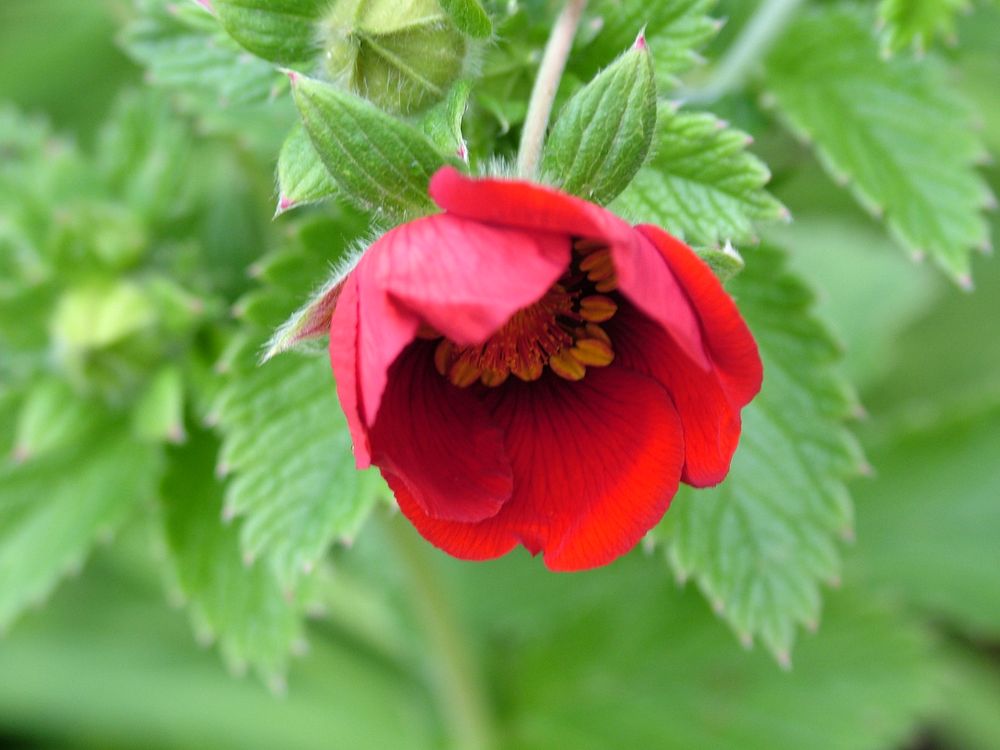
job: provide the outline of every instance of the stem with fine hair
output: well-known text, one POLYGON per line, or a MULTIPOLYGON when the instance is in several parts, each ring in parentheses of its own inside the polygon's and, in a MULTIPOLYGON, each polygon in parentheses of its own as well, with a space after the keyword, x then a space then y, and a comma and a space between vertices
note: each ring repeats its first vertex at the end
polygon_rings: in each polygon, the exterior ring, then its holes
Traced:
POLYGON ((701 87, 679 92, 678 98, 684 101, 704 104, 715 101, 741 85, 753 67, 767 52, 776 38, 783 30, 803 0, 764 0, 717 65, 709 80, 701 87))
POLYGON ((450 745, 457 750, 490 750, 494 747, 493 728, 480 676, 475 667, 475 660, 468 647, 467 636, 459 625, 452 605, 428 556, 428 544, 419 539, 399 518, 375 514, 387 534, 409 580, 415 612, 427 639, 436 699, 449 735, 450 745))
POLYGON ((567 0, 551 31, 533 88, 521 137, 518 159, 518 175, 529 180, 536 178, 546 131, 557 91, 576 32, 588 0, 567 0))

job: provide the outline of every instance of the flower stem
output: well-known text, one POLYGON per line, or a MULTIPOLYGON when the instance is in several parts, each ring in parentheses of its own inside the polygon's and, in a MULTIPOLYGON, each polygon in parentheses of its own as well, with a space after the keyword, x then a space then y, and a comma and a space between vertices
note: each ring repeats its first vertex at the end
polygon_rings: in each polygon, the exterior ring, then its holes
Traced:
POLYGON ((521 177, 529 180, 536 179, 545 135, 554 101, 578 25, 588 0, 567 0, 551 31, 533 88, 522 132, 518 160, 518 172, 521 177))
POLYGON ((704 104, 715 101, 741 85, 753 67, 769 50, 773 42, 783 30, 803 0, 764 0, 715 68, 714 72, 704 86, 679 93, 679 98, 684 101, 704 104))
POLYGON ((392 518, 377 513, 408 578, 415 610, 428 641, 437 701, 449 735, 449 745, 457 750, 489 750, 494 747, 492 724, 480 677, 477 673, 474 658, 467 647, 467 639, 458 622, 446 591, 441 585, 438 572, 433 569, 428 553, 429 545, 418 538, 398 517, 392 518))

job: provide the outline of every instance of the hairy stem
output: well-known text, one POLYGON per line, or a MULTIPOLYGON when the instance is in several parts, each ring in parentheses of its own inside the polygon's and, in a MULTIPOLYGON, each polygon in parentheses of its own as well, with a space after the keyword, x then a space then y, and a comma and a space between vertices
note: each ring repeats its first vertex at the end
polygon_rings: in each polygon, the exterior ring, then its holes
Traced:
POLYGON ((740 35, 727 51, 704 86, 679 93, 679 98, 685 101, 704 104, 715 101, 741 85, 754 66, 767 52, 776 38, 783 30, 803 0, 764 0, 745 26, 740 35))
POLYGON ((543 144, 553 104, 577 28, 588 0, 567 0, 551 31, 533 88, 522 133, 518 158, 518 173, 523 179, 536 179, 543 144))
POLYGON ((419 539, 400 519, 379 516, 409 580, 414 607, 427 639, 436 697, 449 735, 450 746, 458 750, 490 750, 494 747, 492 724, 480 676, 477 672, 474 658, 467 647, 466 636, 458 623, 452 606, 429 559, 427 543, 419 539))

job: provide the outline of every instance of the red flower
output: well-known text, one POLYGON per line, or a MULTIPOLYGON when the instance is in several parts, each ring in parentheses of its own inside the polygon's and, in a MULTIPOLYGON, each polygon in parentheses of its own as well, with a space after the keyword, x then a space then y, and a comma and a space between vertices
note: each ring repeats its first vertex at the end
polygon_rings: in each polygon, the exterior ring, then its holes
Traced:
POLYGON ((445 212, 399 226, 374 243, 344 283, 331 324, 330 355, 340 398, 352 432, 358 466, 378 465, 402 511, 428 541, 458 558, 496 558, 520 543, 554 570, 575 570, 606 564, 631 549, 664 514, 681 480, 695 486, 715 485, 725 477, 740 434, 740 411, 759 390, 762 373, 757 347, 738 310, 708 267, 684 244, 654 226, 632 227, 601 207, 545 187, 518 181, 467 178, 447 167, 433 177, 429 193, 445 212))

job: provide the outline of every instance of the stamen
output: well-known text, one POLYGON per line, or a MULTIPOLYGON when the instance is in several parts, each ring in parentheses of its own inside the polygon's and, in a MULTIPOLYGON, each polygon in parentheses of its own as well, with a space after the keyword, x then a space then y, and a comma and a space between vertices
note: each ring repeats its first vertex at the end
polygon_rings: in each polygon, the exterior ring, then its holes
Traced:
POLYGON ((598 367, 608 366, 614 359, 614 350, 610 344, 598 339, 580 339, 569 351, 575 360, 584 365, 598 367))
POLYGON ((582 254, 587 254, 594 251, 606 248, 607 246, 605 242, 597 240, 579 239, 574 241, 573 246, 574 250, 582 254))
POLYGON ((617 275, 613 274, 611 276, 599 281, 595 285, 595 290, 604 293, 613 291, 618 288, 618 280, 617 275))
POLYGON ((455 385, 461 388, 467 387, 479 380, 482 370, 474 365, 467 357, 463 356, 458 359, 452 366, 448 373, 449 380, 455 385))
POLYGON ((537 380, 542 376, 544 369, 544 363, 538 360, 525 363, 520 366, 511 368, 511 372, 522 381, 529 382, 537 380))
POLYGON ((440 375, 445 376, 448 372, 450 367, 454 345, 448 339, 443 339, 438 345, 435 351, 434 358, 435 367, 440 375))
POLYGON ((617 311, 617 304, 609 297, 602 295, 591 295, 580 300, 580 316, 587 321, 597 323, 605 322, 614 316, 617 311))
POLYGON ((510 371, 484 370, 480 378, 483 385, 490 387, 498 387, 509 378, 510 371))
POLYGON ((549 365, 555 374, 565 379, 575 381, 581 380, 586 375, 586 368, 571 354, 571 350, 565 350, 549 358, 549 365))

